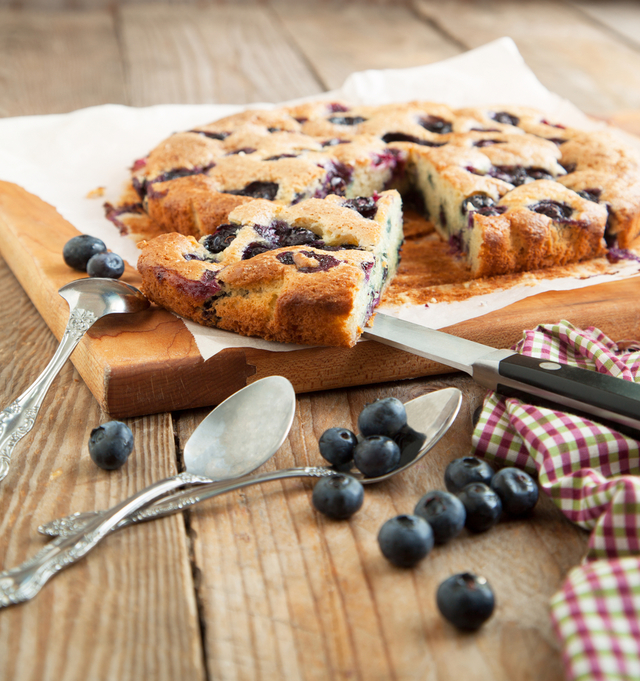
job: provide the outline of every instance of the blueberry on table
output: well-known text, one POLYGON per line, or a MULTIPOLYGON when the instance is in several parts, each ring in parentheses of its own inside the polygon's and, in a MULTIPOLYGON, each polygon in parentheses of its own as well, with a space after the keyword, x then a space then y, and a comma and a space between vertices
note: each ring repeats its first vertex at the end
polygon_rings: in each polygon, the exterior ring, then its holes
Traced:
POLYGON ((519 516, 525 515, 533 509, 537 502, 539 494, 538 486, 531 476, 518 468, 504 468, 497 472, 491 480, 490 486, 501 499, 503 509, 508 515, 519 516))
POLYGON ((125 463, 133 448, 134 442, 132 432, 126 424, 118 421, 110 421, 92 430, 89 441, 89 453, 95 464, 106 470, 114 470, 119 468, 125 463))
POLYGON ((434 536, 430 524, 422 518, 416 515, 400 515, 386 521, 381 528, 378 535, 378 542, 383 555, 393 564, 399 567, 413 567, 431 551, 434 545, 434 536))
POLYGON ((475 532, 482 532, 487 530, 494 526, 499 520, 502 513, 502 504, 500 498, 490 487, 483 483, 471 483, 464 488, 458 496, 465 508, 466 514, 465 526, 469 529, 475 532))
POLYGON ((352 460, 354 449, 357 444, 357 439, 355 434, 346 428, 334 427, 325 431, 321 436, 319 440, 319 449, 322 456, 330 463, 335 466, 340 466, 345 464, 352 460))
POLYGON ((457 494, 467 485, 474 482, 479 482, 489 485, 494 474, 494 470, 489 464, 482 460, 475 457, 468 456, 451 461, 445 470, 444 479, 447 490, 453 494, 457 494))
POLYGON ((364 489, 362 484, 351 476, 339 474, 320 479, 314 487, 312 495, 312 502, 316 510, 333 519, 347 519, 361 508, 364 498, 364 489))
POLYGON ((93 256, 107 251, 107 247, 103 241, 93 236, 83 234, 72 238, 66 242, 63 248, 63 259, 68 266, 80 271, 85 272, 89 260, 93 256))
POLYGON ((124 272, 124 263, 121 257, 114 253, 101 253, 91 257, 87 264, 86 270, 90 277, 100 277, 118 279, 124 272))
POLYGON ((417 503, 414 510, 414 514, 423 518, 429 523, 433 531, 434 539, 437 544, 444 544, 458 535, 464 527, 466 518, 466 510, 459 498, 448 492, 440 490, 433 490, 426 493, 417 503))
POLYGON ((402 429, 407 423, 407 417, 405 408, 402 402, 393 396, 376 400, 372 403, 365 406, 361 412, 358 419, 358 427, 361 434, 365 437, 373 435, 383 435, 388 437, 392 437, 402 429))
POLYGON ((354 452, 354 461, 356 468, 362 472, 366 477, 378 477, 391 472, 397 468, 399 464, 401 456, 401 452, 397 443, 390 438, 382 435, 374 435, 366 438, 355 447, 354 452))
POLYGON ((442 582, 438 588, 436 600, 439 609, 444 618, 459 629, 468 630, 474 630, 478 628, 492 615, 495 605, 495 597, 491 588, 485 578, 468 573, 461 573, 453 576, 442 582))

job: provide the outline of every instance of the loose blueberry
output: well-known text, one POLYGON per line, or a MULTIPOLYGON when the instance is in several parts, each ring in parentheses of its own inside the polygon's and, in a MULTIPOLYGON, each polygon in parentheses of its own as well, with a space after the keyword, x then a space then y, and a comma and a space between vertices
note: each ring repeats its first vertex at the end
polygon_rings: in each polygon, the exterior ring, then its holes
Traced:
POLYGON ((63 248, 63 258, 66 264, 74 269, 85 272, 86 270, 88 261, 95 255, 107 252, 107 247, 103 241, 90 235, 82 234, 67 241, 63 248))
POLYGON ((501 499, 503 510, 510 515, 517 516, 525 515, 531 511, 537 503, 539 492, 536 482, 525 472, 516 468, 504 468, 497 472, 492 479, 490 484, 491 488, 501 499))
POLYGON ((460 492, 459 497, 465 508, 466 513, 465 526, 470 530, 476 532, 481 532, 486 531, 495 525, 499 521, 502 511, 502 504, 499 496, 490 487, 483 483, 477 482, 468 485, 460 492))
POLYGON ((323 478, 315 485, 312 495, 312 502, 316 510, 333 519, 347 519, 361 508, 364 498, 364 489, 362 484, 351 476, 339 474, 323 478))
POLYGON ((378 477, 389 473, 397 468, 400 462, 401 452, 399 446, 395 441, 388 437, 380 435, 374 435, 366 438, 355 447, 354 452, 354 462, 356 467, 367 477, 378 477))
POLYGON ((99 467, 108 470, 115 470, 124 465, 133 448, 134 442, 132 432, 126 424, 118 421, 110 421, 92 430, 90 436, 88 447, 91 458, 99 467))
POLYGON ((489 464, 478 458, 469 456, 453 460, 448 465, 445 471, 444 480, 447 490, 453 494, 457 494, 467 485, 473 482, 481 482, 489 485, 490 481, 494 474, 494 471, 489 464))
POLYGON ((433 531, 435 541, 438 545, 445 543, 457 536, 464 528, 466 516, 466 510, 460 499, 451 493, 439 490, 433 490, 424 495, 418 502, 414 510, 414 514, 423 518, 429 523, 433 531))
POLYGON ((405 408, 402 402, 393 396, 376 400, 372 403, 366 405, 361 412, 358 419, 358 427, 363 436, 367 437, 371 435, 384 435, 391 438, 407 424, 407 417, 405 408))
POLYGON ((353 432, 345 428, 335 427, 327 430, 322 434, 319 440, 319 449, 322 456, 333 465, 338 466, 346 464, 353 459, 353 455, 354 449, 357 444, 357 437, 353 432))
POLYGON ((394 565, 407 568, 412 567, 425 557, 432 549, 434 545, 434 537, 432 529, 427 521, 417 515, 400 515, 385 522, 378 533, 378 542, 383 555, 394 565))
POLYGON ((492 615, 495 605, 495 598, 492 590, 485 578, 468 573, 462 573, 453 576, 441 583, 437 591, 437 604, 442 616, 459 629, 468 630, 474 630, 478 628, 492 615))
POLYGON ((123 259, 115 253, 101 253, 91 257, 87 264, 86 270, 90 277, 100 277, 116 279, 122 276, 125 267, 123 259))

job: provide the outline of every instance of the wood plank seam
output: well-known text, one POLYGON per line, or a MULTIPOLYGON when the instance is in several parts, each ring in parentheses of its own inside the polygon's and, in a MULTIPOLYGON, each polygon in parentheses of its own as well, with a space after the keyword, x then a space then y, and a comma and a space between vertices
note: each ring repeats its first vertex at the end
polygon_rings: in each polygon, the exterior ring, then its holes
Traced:
POLYGON ((210 671, 209 664, 210 655, 207 646, 207 629, 204 600, 201 593, 202 581, 202 571, 198 566, 195 551, 195 543, 197 540, 197 536, 191 522, 191 510, 187 509, 182 512, 185 526, 185 531, 187 544, 188 558, 191 569, 194 592, 194 596, 197 610, 198 626, 198 630, 200 636, 202 663, 204 671, 204 681, 212 681, 213 678, 210 671))
POLYGON ((424 24, 430 27, 444 38, 449 41, 463 52, 468 51, 470 47, 450 32, 433 17, 429 17, 419 11, 415 0, 411 0, 409 4, 409 8, 413 16, 424 24))
POLYGON ((267 2, 266 8, 275 24, 277 24, 283 35, 287 37, 290 48, 297 54, 301 61, 309 71, 312 76, 325 93, 329 88, 318 70, 306 54, 300 48, 295 38, 281 20, 280 17, 273 7, 270 2, 267 2))
MULTIPOLYGON (((192 510, 188 508, 181 512, 184 523, 188 556, 192 577, 192 581, 196 606, 202 663, 204 672, 204 681, 212 681, 209 665, 210 654, 207 648, 205 606, 201 592, 202 582, 202 573, 197 563, 195 548, 197 537, 191 521, 192 510)), ((186 466, 184 460, 184 448, 182 444, 178 427, 179 413, 171 413, 171 424, 174 440, 174 448, 177 473, 186 472, 186 466)))
POLYGON ((590 23, 599 30, 609 35, 611 38, 624 43, 628 47, 640 53, 640 43, 634 41, 622 33, 616 30, 612 27, 600 21, 583 8, 569 0, 562 0, 563 4, 572 10, 584 20, 590 23))
POLYGON ((123 35, 123 22, 121 8, 122 3, 117 1, 109 6, 109 11, 112 16, 114 35, 120 59, 124 83, 124 96, 126 101, 122 103, 126 105, 131 105, 132 98, 131 87, 131 72, 123 35))

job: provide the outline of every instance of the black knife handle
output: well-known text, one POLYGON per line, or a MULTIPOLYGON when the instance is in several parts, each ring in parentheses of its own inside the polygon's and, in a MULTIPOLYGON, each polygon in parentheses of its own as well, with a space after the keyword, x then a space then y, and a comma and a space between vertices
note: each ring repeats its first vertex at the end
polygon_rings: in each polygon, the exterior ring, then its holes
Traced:
POLYGON ((515 354, 499 361, 498 374, 505 379, 504 384, 498 379, 497 392, 509 392, 509 387, 527 391, 527 387, 533 388, 533 394, 618 422, 637 428, 640 428, 640 384, 592 371, 552 361, 515 354))

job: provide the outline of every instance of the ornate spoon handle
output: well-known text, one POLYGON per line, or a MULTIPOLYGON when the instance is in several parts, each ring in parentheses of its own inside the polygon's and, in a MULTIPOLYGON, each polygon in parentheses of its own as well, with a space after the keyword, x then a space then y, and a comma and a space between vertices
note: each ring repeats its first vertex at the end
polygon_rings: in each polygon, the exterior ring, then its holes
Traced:
POLYGON ((211 482, 208 478, 183 473, 153 484, 90 521, 84 529, 69 536, 61 536, 46 546, 33 557, 18 567, 0 573, 0 607, 16 604, 33 598, 50 578, 59 571, 75 562, 85 555, 120 522, 122 518, 151 502, 155 499, 180 486, 187 484, 199 484, 211 482))
POLYGON ((32 385, 10 405, 0 413, 0 480, 4 479, 9 470, 11 455, 15 446, 32 428, 44 398, 53 380, 69 357, 84 334, 99 318, 90 311, 80 308, 72 310, 59 346, 49 363, 32 385))
MULTIPOLYGON (((323 477, 338 474, 331 469, 323 467, 301 467, 275 471, 258 475, 249 475, 229 481, 220 481, 200 486, 196 489, 190 489, 176 492, 128 515, 122 518, 112 529, 116 530, 137 523, 170 515, 210 498, 247 486, 278 480, 297 477, 323 477)), ((49 536, 60 537, 68 536, 82 530, 94 519, 102 515, 104 511, 73 514, 50 522, 39 527, 38 531, 49 536)))

